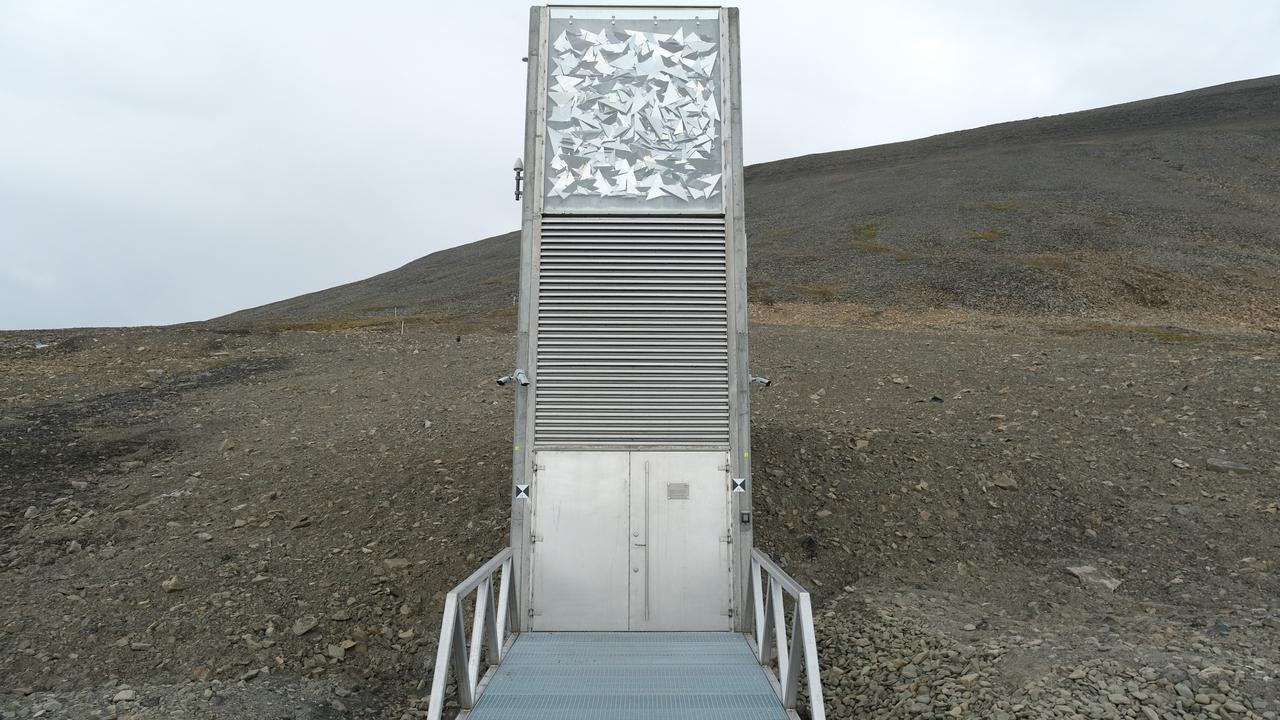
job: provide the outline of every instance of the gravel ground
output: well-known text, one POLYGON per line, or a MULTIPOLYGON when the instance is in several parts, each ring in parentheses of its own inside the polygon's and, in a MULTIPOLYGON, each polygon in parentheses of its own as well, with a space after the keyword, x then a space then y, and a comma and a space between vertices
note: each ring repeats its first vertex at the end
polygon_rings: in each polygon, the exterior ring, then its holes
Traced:
MULTIPOLYGON (((815 593, 830 718, 1201 718, 1275 718, 1280 709, 1276 562, 1280 545, 1279 349, 1273 335, 1006 321, 999 327, 816 327, 800 315, 781 325, 779 305, 753 331, 753 370, 775 381, 753 399, 757 529, 759 544, 815 593)), ((515 351, 509 334, 437 334, 412 325, 405 336, 371 331, 228 333, 189 328, 0 333, 0 717, 299 718, 420 716, 443 593, 506 542, 511 394, 492 385, 515 351)))
POLYGON ((1184 641, 1144 645, 1122 642, 1110 627, 1078 628, 1065 643, 1030 624, 993 633, 985 624, 971 623, 947 630, 937 628, 938 611, 915 596, 898 594, 831 604, 821 622, 820 645, 829 716, 855 718, 1121 718, 1180 719, 1186 717, 1275 718, 1280 707, 1274 691, 1274 636, 1280 625, 1275 616, 1260 609, 1247 623, 1241 637, 1228 642, 1213 632, 1197 633, 1184 641))

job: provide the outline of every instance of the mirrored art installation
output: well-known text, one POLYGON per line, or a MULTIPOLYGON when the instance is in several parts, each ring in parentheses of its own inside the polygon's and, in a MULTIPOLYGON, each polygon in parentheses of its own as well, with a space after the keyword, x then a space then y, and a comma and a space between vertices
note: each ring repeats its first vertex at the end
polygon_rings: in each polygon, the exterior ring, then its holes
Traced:
POLYGON ((561 17, 550 20, 546 115, 546 211, 722 210, 722 173, 719 44, 719 26, 714 14, 710 18, 666 19, 593 19, 561 17))

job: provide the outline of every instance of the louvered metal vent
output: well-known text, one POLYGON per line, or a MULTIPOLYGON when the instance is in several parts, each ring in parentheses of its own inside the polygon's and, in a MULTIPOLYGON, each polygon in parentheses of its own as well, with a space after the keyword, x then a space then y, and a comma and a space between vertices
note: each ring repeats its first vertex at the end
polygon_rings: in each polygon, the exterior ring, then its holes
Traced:
POLYGON ((535 384, 535 441, 542 445, 728 446, 729 430, 726 242, 723 218, 543 216, 538 269, 535 384))

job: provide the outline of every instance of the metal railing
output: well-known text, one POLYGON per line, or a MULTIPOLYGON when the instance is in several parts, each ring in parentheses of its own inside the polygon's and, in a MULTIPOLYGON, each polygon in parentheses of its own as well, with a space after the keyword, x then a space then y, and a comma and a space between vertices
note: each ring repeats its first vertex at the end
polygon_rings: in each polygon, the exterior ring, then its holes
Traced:
POLYGON ((775 691, 787 710, 794 711, 799 693, 799 679, 802 665, 806 677, 811 720, 826 720, 810 595, 802 586, 759 549, 752 549, 750 578, 752 601, 748 609, 752 612, 753 648, 760 663, 765 667, 775 691), (784 594, 791 598, 791 618, 789 635, 787 629, 787 612, 784 594), (767 586, 762 577, 762 571, 767 577, 767 586))
POLYGON ((458 703, 465 711, 472 708, 518 633, 517 599, 513 585, 512 550, 509 546, 500 552, 447 594, 441 628, 427 715, 429 720, 440 720, 443 710, 450 666, 454 673, 458 703), (474 592, 476 596, 469 644, 466 633, 465 599, 474 592), (493 575, 500 570, 496 601, 494 596, 493 575), (481 674, 481 659, 487 660, 487 671, 481 674))

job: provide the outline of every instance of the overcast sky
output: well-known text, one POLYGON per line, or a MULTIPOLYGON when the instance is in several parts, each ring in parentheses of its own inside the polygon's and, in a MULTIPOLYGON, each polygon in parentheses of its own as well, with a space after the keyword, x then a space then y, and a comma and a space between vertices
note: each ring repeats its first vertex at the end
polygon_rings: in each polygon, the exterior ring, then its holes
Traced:
MULTIPOLYGON (((528 4, 523 2, 158 0, 0 0, 0 329, 168 323, 202 319, 377 274, 430 252, 514 229, 520 220, 509 168, 522 146, 528 4)), ((744 134, 747 162, 885 143, 998 122, 1083 109, 1280 72, 1280 1, 1066 0, 1059 2, 770 2, 742 2, 744 134)))

